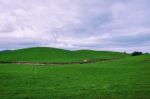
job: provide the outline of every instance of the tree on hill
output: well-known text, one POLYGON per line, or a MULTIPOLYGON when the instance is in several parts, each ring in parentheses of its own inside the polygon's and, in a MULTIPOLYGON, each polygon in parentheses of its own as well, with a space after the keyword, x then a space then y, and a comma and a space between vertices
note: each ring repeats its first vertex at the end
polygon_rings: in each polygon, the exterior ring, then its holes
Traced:
POLYGON ((142 52, 138 52, 136 51, 131 54, 133 56, 138 56, 144 54, 142 52))
POLYGON ((149 54, 147 51, 145 54, 149 54))

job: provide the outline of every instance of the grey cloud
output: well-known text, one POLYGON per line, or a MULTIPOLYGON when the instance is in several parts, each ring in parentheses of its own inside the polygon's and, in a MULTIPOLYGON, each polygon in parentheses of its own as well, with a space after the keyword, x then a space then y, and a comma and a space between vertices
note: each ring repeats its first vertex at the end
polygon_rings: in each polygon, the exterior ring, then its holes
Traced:
POLYGON ((149 0, 105 0, 43 0, 12 0, 0 0, 0 49, 9 49, 27 47, 38 46, 42 46, 57 47, 71 49, 80 49, 85 48, 101 50, 103 49, 108 50, 116 50, 120 51, 127 50, 131 51, 132 50, 137 50, 137 48, 144 51, 148 51, 150 48, 148 45, 150 40, 149 36, 150 34, 150 21, 149 17, 150 13, 149 0), (138 44, 140 44, 140 49, 138 45, 138 44))

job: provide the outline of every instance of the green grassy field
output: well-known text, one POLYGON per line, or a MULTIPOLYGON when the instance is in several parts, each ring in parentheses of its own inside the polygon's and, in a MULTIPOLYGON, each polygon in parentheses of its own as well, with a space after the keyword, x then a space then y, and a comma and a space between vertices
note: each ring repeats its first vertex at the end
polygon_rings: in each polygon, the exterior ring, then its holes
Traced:
POLYGON ((0 60, 15 61, 57 61, 55 62, 64 61, 74 61, 86 59, 109 58, 118 58, 120 59, 110 61, 100 62, 88 64, 65 65, 47 66, 49 65, 42 66, 30 65, 4 64, 0 64, 0 99, 150 99, 150 55, 144 55, 133 57, 125 54, 114 52, 98 52, 86 50, 78 51, 72 51, 74 52, 64 50, 43 48, 33 48, 29 49, 25 49, 11 52, 0 52, 0 60), (37 56, 40 55, 41 57, 37 56))

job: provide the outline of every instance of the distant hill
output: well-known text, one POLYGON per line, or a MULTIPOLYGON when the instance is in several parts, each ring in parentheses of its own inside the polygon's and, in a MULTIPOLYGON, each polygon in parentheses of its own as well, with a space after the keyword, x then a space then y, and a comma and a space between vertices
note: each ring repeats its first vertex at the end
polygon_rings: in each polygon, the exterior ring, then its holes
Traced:
POLYGON ((0 52, 10 52, 12 50, 3 50, 1 51, 0 52))
POLYGON ((10 51, 4 51, 0 52, 0 61, 21 61, 38 62, 64 62, 79 61, 87 59, 107 59, 118 58, 123 57, 128 55, 123 53, 118 52, 104 51, 100 51, 86 50, 82 50, 72 51, 61 49, 54 48, 42 47, 35 47, 33 48, 29 48, 16 50, 10 51))

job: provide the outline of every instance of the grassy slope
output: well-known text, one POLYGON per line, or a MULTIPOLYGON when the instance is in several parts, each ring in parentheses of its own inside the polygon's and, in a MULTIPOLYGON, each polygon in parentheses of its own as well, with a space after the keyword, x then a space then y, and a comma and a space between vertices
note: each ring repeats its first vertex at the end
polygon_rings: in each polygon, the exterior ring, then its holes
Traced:
POLYGON ((150 62, 144 60, 150 60, 150 55, 141 55, 143 56, 131 57, 127 57, 119 60, 115 60, 110 62, 106 62, 90 64, 75 65, 53 66, 32 66, 21 65, 23 66, 17 65, 0 65, 0 99, 11 99, 150 99, 150 71, 149 73, 150 67, 150 62))
POLYGON ((41 62, 61 62, 76 61, 80 61, 86 59, 93 59, 110 58, 114 58, 126 56, 126 54, 121 53, 117 52, 113 52, 99 51, 82 50, 74 51, 70 51, 61 49, 51 48, 38 47, 34 48, 31 48, 18 50, 5 52, 0 52, 0 61, 24 61, 41 62))

